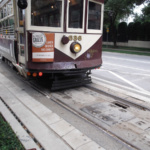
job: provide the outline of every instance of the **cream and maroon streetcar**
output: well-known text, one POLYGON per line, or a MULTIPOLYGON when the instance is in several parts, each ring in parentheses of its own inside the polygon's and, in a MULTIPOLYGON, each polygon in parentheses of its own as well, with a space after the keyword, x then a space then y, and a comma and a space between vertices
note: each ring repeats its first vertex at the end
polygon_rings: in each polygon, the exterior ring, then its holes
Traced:
POLYGON ((103 24, 104 4, 104 0, 1 0, 0 5, 0 54, 2 55, 2 59, 8 62, 13 64, 13 66, 17 68, 21 75, 29 78, 33 77, 36 78, 40 78, 44 77, 52 81, 52 89, 58 89, 75 86, 86 84, 91 82, 91 79, 89 75, 92 69, 99 68, 102 64, 102 36, 103 24))

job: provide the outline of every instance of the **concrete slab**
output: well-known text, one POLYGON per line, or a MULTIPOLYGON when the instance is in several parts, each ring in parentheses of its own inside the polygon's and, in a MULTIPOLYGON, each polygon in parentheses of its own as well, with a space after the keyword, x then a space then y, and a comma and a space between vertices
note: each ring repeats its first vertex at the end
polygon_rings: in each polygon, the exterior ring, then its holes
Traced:
POLYGON ((135 126, 143 130, 149 129, 150 127, 150 122, 148 122, 142 119, 138 118, 135 118, 129 121, 129 122, 133 124, 135 126))
POLYGON ((94 144, 96 143, 90 142, 78 148, 77 150, 88 150, 86 149, 95 150, 105 150, 103 148, 98 145, 94 144))
POLYGON ((62 120, 58 122, 49 126, 52 128, 57 134, 60 134, 58 135, 62 137, 63 136, 64 136, 70 132, 75 129, 72 125, 67 122, 63 120, 62 120))
POLYGON ((73 130, 62 138, 70 144, 73 149, 77 149, 82 146, 90 142, 91 142, 91 140, 78 130, 76 129, 73 130))
POLYGON ((93 105, 87 106, 81 109, 83 111, 87 113, 95 118, 98 118, 96 119, 100 120, 110 126, 126 121, 130 120, 130 119, 134 118, 134 114, 133 114, 127 110, 123 109, 122 109, 119 107, 118 107, 112 103, 113 104, 111 104, 107 102, 102 102, 104 103, 98 103, 93 105))
POLYGON ((56 114, 54 113, 48 113, 46 114, 43 116, 42 115, 42 120, 49 126, 52 124, 54 124, 62 120, 64 120, 56 114))

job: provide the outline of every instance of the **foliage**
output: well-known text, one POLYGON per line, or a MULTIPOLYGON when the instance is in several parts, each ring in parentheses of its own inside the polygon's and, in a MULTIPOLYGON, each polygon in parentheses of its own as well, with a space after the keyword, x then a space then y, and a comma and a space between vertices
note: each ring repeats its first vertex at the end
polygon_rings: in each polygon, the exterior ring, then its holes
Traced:
MULTIPOLYGON (((115 30, 117 37, 116 42, 127 42, 129 40, 135 40, 146 41, 150 41, 150 22, 143 22, 145 23, 137 22, 132 22, 127 25, 127 23, 125 22, 121 22, 120 24, 119 22, 118 28, 115 29, 115 30)), ((110 43, 111 42, 113 41, 112 36, 112 32, 110 31, 107 35, 106 31, 106 27, 104 27, 103 36, 103 41, 107 41, 107 39, 110 43), (108 40, 107 38, 108 36, 108 40)))
POLYGON ((135 40, 146 41, 150 41, 150 22, 140 23, 142 22, 137 22, 133 23, 134 22, 130 23, 129 22, 128 29, 128 40, 135 40))
POLYGON ((118 29, 118 38, 117 38, 119 42, 124 42, 128 41, 127 36, 127 23, 125 22, 121 22, 120 24, 119 22, 118 29))
POLYGON ((120 0, 105 0, 105 11, 104 24, 108 26, 110 26, 110 30, 114 44, 115 48, 117 46, 116 44, 117 38, 116 33, 117 33, 116 31, 117 25, 120 19, 124 18, 124 17, 128 16, 133 13, 133 7, 134 9, 135 5, 139 5, 148 0, 122 0, 124 1, 120 0))
POLYGON ((150 56, 150 53, 148 52, 143 51, 143 49, 141 50, 142 52, 139 51, 138 53, 137 48, 135 48, 134 50, 133 49, 129 49, 129 50, 123 50, 123 47, 120 47, 120 49, 119 48, 117 49, 117 48, 113 49, 113 48, 103 48, 103 51, 107 51, 107 52, 124 53, 124 54, 144 55, 144 56, 150 56), (135 50, 135 51, 134 51, 135 50))
POLYGON ((135 17, 134 22, 142 22, 142 23, 146 22, 150 22, 150 3, 142 9, 142 14, 141 15, 135 14, 135 17))
POLYGON ((17 138, 13 131, 9 125, 4 119, 1 115, 0 113, 0 150, 24 150, 23 146, 21 144, 17 138))
POLYGON ((134 23, 132 22, 130 23, 129 24, 127 29, 128 33, 128 39, 130 40, 134 40, 135 36, 134 35, 134 23))
POLYGON ((130 2, 132 1, 127 0, 121 1, 123 0, 107 0, 105 5, 105 9, 106 13, 105 18, 108 18, 106 19, 105 23, 107 20, 110 25, 110 32, 112 33, 112 37, 114 44, 114 46, 116 46, 116 42, 117 38, 116 33, 116 27, 117 21, 129 14, 132 13, 132 8, 134 7, 133 3, 130 2), (107 17, 106 16, 107 14, 107 17))

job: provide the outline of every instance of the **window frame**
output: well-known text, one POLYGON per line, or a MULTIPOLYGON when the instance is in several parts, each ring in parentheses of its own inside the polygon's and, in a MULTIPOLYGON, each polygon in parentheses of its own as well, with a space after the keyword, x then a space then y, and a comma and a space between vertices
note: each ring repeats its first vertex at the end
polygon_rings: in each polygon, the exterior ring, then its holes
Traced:
POLYGON ((103 31, 103 23, 104 9, 104 4, 100 2, 97 2, 93 0, 88 0, 87 11, 87 20, 86 33, 102 33, 103 31), (88 29, 88 25, 89 13, 89 2, 93 2, 97 4, 101 5, 101 16, 100 27, 99 31, 98 29, 88 29))
POLYGON ((13 8, 14 10, 13 5, 13 1, 12 0, 8 2, 6 8, 7 6, 7 16, 12 15, 14 11, 13 8), (11 2, 12 6, 11 4, 12 7, 9 6, 11 2), (9 11, 9 9, 10 9, 10 10, 9 11))
POLYGON ((15 18, 14 17, 14 13, 13 0, 8 0, 10 1, 5 2, 0 9, 0 13, 4 16, 2 18, 2 16, 0 17, 1 29, 0 31, 2 35, 5 35, 5 38, 9 38, 12 39, 10 38, 14 39, 15 37, 15 31, 14 24, 10 25, 10 20, 8 20, 12 18, 14 22, 15 18), (9 12, 11 12, 10 14, 6 11, 9 9, 8 7, 9 3, 12 3, 12 9, 10 10, 13 10, 9 12), (5 8, 6 12, 5 17, 4 14, 4 10, 5 8), (12 29, 11 27, 12 25, 12 29))
POLYGON ((24 19, 26 19, 26 24, 27 30, 40 31, 46 31, 59 32, 63 32, 64 22, 64 0, 58 0, 62 2, 62 10, 61 15, 62 13, 61 18, 61 27, 55 27, 41 26, 37 26, 31 25, 31 0, 28 1, 28 6, 26 10, 26 15, 28 16, 24 19))
POLYGON ((68 0, 67 5, 67 22, 66 20, 67 26, 67 32, 71 32, 80 33, 84 33, 85 23, 85 8, 86 0, 82 0, 84 1, 83 4, 83 14, 82 18, 83 16, 82 24, 82 28, 69 28, 69 0, 68 0))

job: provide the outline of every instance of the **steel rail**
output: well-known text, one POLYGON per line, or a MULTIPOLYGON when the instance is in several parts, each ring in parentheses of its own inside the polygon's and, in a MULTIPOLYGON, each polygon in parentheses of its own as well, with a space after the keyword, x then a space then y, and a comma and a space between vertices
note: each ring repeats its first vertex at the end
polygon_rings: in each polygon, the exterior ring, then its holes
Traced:
POLYGON ((74 109, 70 107, 61 101, 54 97, 49 96, 49 94, 43 91, 38 87, 37 86, 37 85, 27 81, 25 82, 32 87, 34 89, 46 97, 54 102, 68 111, 73 114, 79 117, 80 118, 84 119, 84 122, 85 120, 88 124, 89 123, 99 129, 104 133, 113 139, 117 140, 120 143, 125 146, 130 150, 140 150, 140 149, 131 143, 130 143, 124 139, 115 134, 110 131, 109 131, 95 122, 93 122, 93 120, 89 118, 88 119, 86 115, 83 115, 83 113, 78 112, 74 109))
POLYGON ((87 88, 92 90, 100 94, 102 94, 109 97, 114 98, 114 99, 122 102, 129 105, 133 106, 142 110, 146 110, 150 111, 150 107, 140 104, 133 102, 124 98, 122 98, 111 93, 109 93, 103 90, 93 87, 89 86, 90 85, 85 85, 86 88, 87 86, 87 88))

